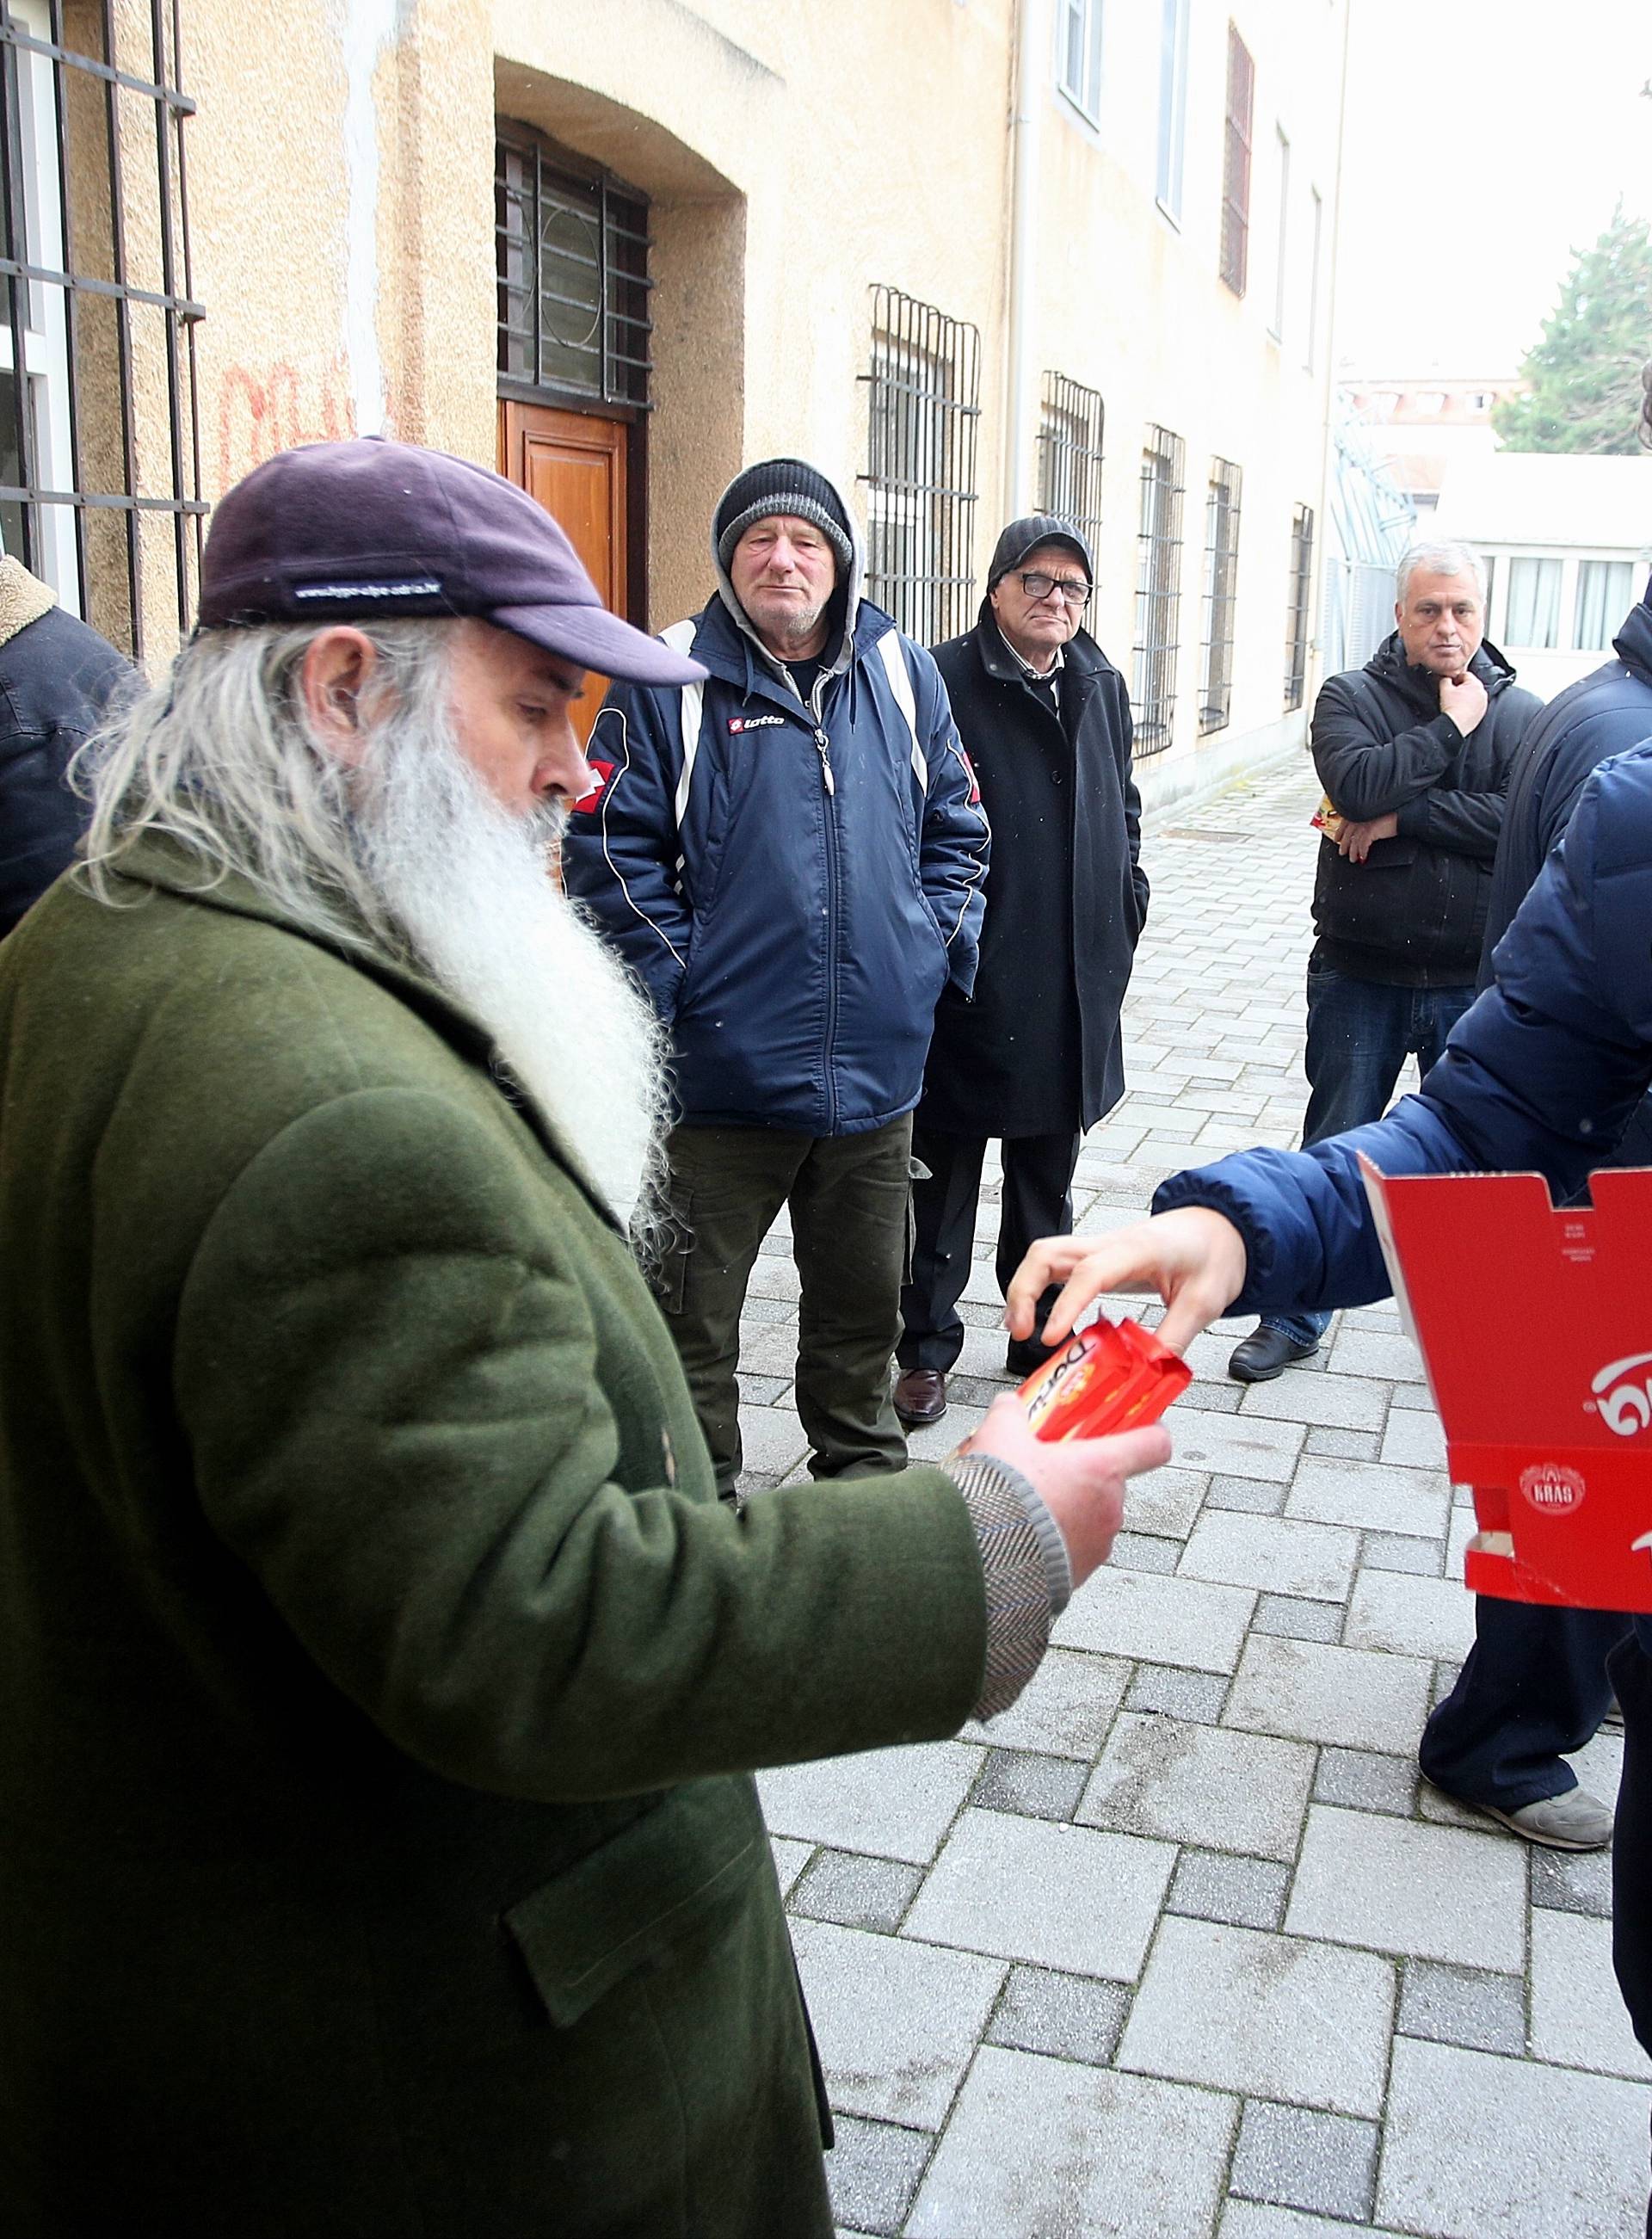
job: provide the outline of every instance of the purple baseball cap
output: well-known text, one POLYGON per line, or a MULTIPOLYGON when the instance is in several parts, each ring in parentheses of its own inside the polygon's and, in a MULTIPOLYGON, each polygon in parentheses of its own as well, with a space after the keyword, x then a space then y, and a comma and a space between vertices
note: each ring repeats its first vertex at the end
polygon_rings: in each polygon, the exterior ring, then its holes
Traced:
POLYGON ((483 466, 435 450, 369 437, 286 449, 259 466, 226 493, 215 510, 202 561, 198 623, 202 629, 308 619, 345 622, 404 616, 474 616, 608 678, 674 686, 702 680, 706 670, 608 612, 560 524, 523 490, 483 466))

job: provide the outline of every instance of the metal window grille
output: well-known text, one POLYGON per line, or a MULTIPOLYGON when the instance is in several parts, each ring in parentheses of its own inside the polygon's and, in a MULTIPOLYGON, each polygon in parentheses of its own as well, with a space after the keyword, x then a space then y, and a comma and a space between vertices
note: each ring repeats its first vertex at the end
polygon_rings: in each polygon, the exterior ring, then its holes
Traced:
POLYGON ((1101 394, 1052 371, 1044 375, 1038 454, 1038 510, 1066 519, 1084 535, 1094 554, 1100 530, 1105 407, 1101 394))
POLYGON ((1309 507, 1298 505, 1295 510, 1292 525, 1288 599, 1284 696, 1285 709, 1292 710, 1302 707, 1304 694, 1309 641, 1310 591, 1312 570, 1315 515, 1309 507))
POLYGON ((1221 728, 1230 722, 1242 483, 1242 468, 1233 462, 1213 457, 1208 482, 1206 519, 1204 656, 1199 725, 1200 736, 1221 728))
POLYGON ((874 286, 868 424, 868 497, 869 593, 908 634, 928 645, 959 633, 968 623, 974 597, 973 544, 979 366, 979 330, 886 286, 874 286))
POLYGON ((1222 220, 1219 260, 1219 276, 1236 295, 1244 295, 1247 277, 1254 79, 1254 63, 1235 28, 1229 24, 1222 220))
POLYGON ((525 126, 501 125, 496 136, 495 196, 499 372, 502 388, 512 385, 605 405, 648 409, 651 373, 647 212, 647 199, 606 172, 584 167, 525 126))
POLYGON ((183 124, 196 106, 179 89, 180 20, 177 0, 122 5, 105 0, 0 0, 0 174, 4 188, 0 243, 0 528, 6 550, 54 588, 64 608, 80 615, 141 661, 155 641, 187 629, 198 575, 202 515, 194 326, 204 312, 192 296, 183 124))
POLYGON ((1143 454, 1140 481, 1140 514, 1132 702, 1134 750, 1138 756, 1160 752, 1171 743, 1174 717, 1176 671, 1178 651, 1184 446, 1182 438, 1160 427, 1151 426, 1143 454))

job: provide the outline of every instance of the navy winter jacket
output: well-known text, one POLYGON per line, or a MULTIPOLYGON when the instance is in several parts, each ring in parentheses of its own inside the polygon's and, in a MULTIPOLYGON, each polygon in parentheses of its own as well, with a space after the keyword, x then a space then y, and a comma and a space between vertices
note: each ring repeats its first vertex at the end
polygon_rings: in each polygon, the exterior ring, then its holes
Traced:
POLYGON ((1361 1149, 1387 1174, 1538 1170, 1558 1199, 1575 1194, 1592 1168, 1606 1162, 1652 1078, 1652 744, 1607 761, 1586 784, 1564 837, 1496 953, 1496 980, 1461 1020, 1423 1087, 1380 1121, 1293 1153, 1259 1147, 1172 1179, 1156 1195, 1155 1212, 1189 1203, 1215 1206, 1239 1228, 1248 1250, 1246 1282, 1233 1313, 1354 1306, 1386 1295, 1390 1286, 1356 1161, 1361 1149))
POLYGON ((587 751, 601 783, 570 818, 563 856, 565 880, 643 981, 673 1038, 676 1099, 686 1124, 765 1125, 821 1137, 871 1131, 917 1104, 937 999, 949 982, 967 995, 974 980, 988 832, 933 659, 897 635, 916 712, 910 726, 899 703, 879 643, 895 628, 887 615, 854 600, 853 583, 844 636, 808 709, 731 611, 732 590, 713 599, 693 624, 692 655, 709 670, 692 759, 685 764, 680 690, 615 685, 598 718, 587 751))

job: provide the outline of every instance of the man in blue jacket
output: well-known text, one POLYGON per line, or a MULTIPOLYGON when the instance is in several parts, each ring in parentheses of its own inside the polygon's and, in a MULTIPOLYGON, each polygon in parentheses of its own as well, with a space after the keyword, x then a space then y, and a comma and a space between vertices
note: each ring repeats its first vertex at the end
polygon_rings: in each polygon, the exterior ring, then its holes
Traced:
MULTIPOLYGON (((1100 1291, 1156 1283, 1168 1305, 1159 1334, 1178 1348, 1217 1316, 1299 1300, 1318 1309, 1357 1305, 1387 1295, 1389 1281, 1356 1158, 1362 1150, 1388 1174, 1538 1169, 1557 1199, 1574 1194, 1614 1150, 1652 1080, 1652 739, 1600 767, 1586 783, 1566 834, 1495 954, 1495 981, 1460 1023, 1422 1089, 1380 1121, 1295 1153, 1257 1148, 1170 1179, 1154 1199, 1156 1219, 1101 1239, 1050 1239, 1036 1246, 1010 1286, 1011 1334, 1030 1335, 1037 1301, 1052 1280, 1066 1285, 1045 1327, 1054 1339, 1100 1291)), ((1614 1963, 1639 2043, 1652 2050, 1652 1619, 1643 1616, 1612 1654, 1609 1670, 1624 1713, 1626 1748, 1614 1847, 1614 1963)))
POLYGON ((906 1450, 887 1389, 908 1222, 911 1127, 938 997, 947 984, 967 994, 974 976, 987 852, 987 825, 933 660, 863 598, 860 540, 839 491, 813 467, 786 457, 749 467, 724 492, 712 524, 717 593, 698 616, 662 634, 710 672, 704 688, 614 688, 587 747, 600 782, 572 815, 563 854, 566 881, 644 983, 670 1036, 677 1114, 667 1144, 667 1223, 650 1273, 680 1352, 724 1498, 733 1498, 741 1464, 737 1378, 740 1318, 756 1254, 782 1206, 788 1206, 801 1287, 796 1400, 816 1477, 873 1474, 902 1467, 906 1450))

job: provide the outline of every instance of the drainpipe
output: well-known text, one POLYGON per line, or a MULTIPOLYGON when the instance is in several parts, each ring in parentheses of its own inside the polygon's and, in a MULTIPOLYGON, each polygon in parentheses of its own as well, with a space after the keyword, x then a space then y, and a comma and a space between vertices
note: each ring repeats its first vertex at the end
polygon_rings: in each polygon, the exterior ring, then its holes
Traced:
POLYGON ((1008 256, 1005 409, 1004 448, 1004 517, 1007 522, 1032 509, 1030 432, 1036 389, 1034 318, 1036 227, 1040 128, 1052 52, 1047 0, 1017 0, 1014 98, 1011 123, 1012 144, 1012 219, 1008 256))
POLYGON ((386 387, 377 329, 380 280, 377 234, 379 213, 379 119, 373 80, 381 53, 396 31, 397 0, 346 0, 342 40, 346 86, 343 131, 348 189, 344 341, 355 432, 358 436, 383 433, 386 426, 386 387))

